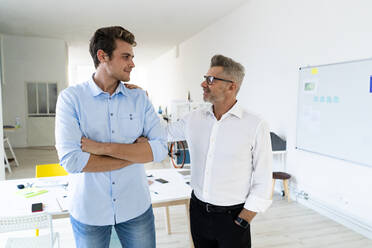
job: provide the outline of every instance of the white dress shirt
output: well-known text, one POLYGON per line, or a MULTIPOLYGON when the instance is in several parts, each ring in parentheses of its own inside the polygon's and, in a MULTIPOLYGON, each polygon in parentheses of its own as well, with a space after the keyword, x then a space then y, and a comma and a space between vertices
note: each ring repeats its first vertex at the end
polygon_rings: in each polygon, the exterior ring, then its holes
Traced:
POLYGON ((191 185, 197 198, 204 202, 221 206, 228 206, 245 203, 244 208, 256 212, 263 212, 272 204, 270 199, 272 180, 272 153, 270 135, 267 124, 259 117, 247 112, 237 103, 219 120, 215 119, 212 106, 191 112, 181 119, 168 125, 168 141, 187 140, 191 161, 191 185))

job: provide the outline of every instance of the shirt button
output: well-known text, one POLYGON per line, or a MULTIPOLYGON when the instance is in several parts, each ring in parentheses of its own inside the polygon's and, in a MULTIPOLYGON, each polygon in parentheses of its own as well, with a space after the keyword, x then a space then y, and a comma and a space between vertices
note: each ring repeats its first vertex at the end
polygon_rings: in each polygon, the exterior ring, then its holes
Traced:
POLYGON ((115 183, 116 182, 112 182, 113 186, 115 183))
POLYGON ((111 96, 110 95, 109 100, 111 100, 111 96))
POLYGON ((113 201, 115 202, 116 200, 114 197, 113 201))
POLYGON ((112 130, 112 134, 113 133, 116 131, 112 130))
POLYGON ((113 113, 110 113, 111 116, 113 116, 113 113))
POLYGON ((130 116, 130 120, 133 120, 132 116, 131 118, 130 116))

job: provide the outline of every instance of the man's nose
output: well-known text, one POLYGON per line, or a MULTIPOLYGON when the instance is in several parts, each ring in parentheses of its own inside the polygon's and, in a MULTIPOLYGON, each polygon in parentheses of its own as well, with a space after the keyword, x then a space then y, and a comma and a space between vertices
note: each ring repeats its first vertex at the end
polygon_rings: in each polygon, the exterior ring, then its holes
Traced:
POLYGON ((131 59, 130 67, 133 68, 135 67, 134 61, 132 60, 131 59))
POLYGON ((205 80, 201 83, 201 87, 204 88, 208 87, 206 80, 205 80))

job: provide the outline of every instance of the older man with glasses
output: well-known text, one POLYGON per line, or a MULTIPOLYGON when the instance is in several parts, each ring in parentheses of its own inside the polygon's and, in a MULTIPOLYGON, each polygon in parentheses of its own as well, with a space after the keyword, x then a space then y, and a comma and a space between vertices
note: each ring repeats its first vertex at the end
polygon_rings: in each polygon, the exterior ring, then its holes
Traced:
MULTIPOLYGON (((175 141, 186 140, 189 147, 191 162, 191 185, 193 189, 190 205, 190 217, 192 238, 196 248, 251 248, 250 224, 258 212, 263 212, 268 209, 272 202, 270 198, 272 177, 272 156, 270 134, 268 126, 261 118, 245 110, 236 99, 239 90, 244 78, 244 67, 230 58, 220 55, 214 55, 211 60, 210 68, 202 83, 204 101, 212 103, 210 107, 193 111, 178 121, 167 125, 168 141, 175 141)), ((138 88, 134 85, 126 85, 130 88, 138 88)))
POLYGON ((168 140, 174 141, 181 140, 186 140, 189 146, 191 161, 191 185, 193 189, 190 205, 191 232, 195 247, 207 248, 211 247, 236 248, 251 247, 250 223, 257 213, 265 211, 271 204, 270 195, 270 189, 272 177, 272 156, 269 129, 265 121, 244 109, 236 98, 244 77, 244 67, 230 58, 220 55, 215 55, 211 60, 210 68, 202 83, 204 101, 212 103, 210 107, 191 112, 179 121, 168 125, 168 140))

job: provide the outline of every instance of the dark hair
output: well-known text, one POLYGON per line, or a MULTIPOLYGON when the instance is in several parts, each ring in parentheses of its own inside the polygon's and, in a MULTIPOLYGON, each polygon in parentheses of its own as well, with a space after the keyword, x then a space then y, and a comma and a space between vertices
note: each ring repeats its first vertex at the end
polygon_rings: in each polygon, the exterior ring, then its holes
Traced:
POLYGON ((96 31, 93 36, 90 40, 89 50, 94 62, 96 69, 100 63, 97 56, 97 51, 101 49, 108 55, 111 60, 112 53, 116 48, 116 42, 115 44, 116 39, 124 41, 132 45, 132 46, 136 46, 136 43, 134 35, 132 33, 120 26, 113 26, 109 27, 104 27, 97 30, 96 31))
POLYGON ((223 73, 227 76, 232 80, 236 82, 240 86, 244 78, 245 74, 245 70, 244 66, 230 58, 222 55, 215 55, 211 58, 211 62, 210 67, 214 67, 219 66, 223 67, 223 73))

